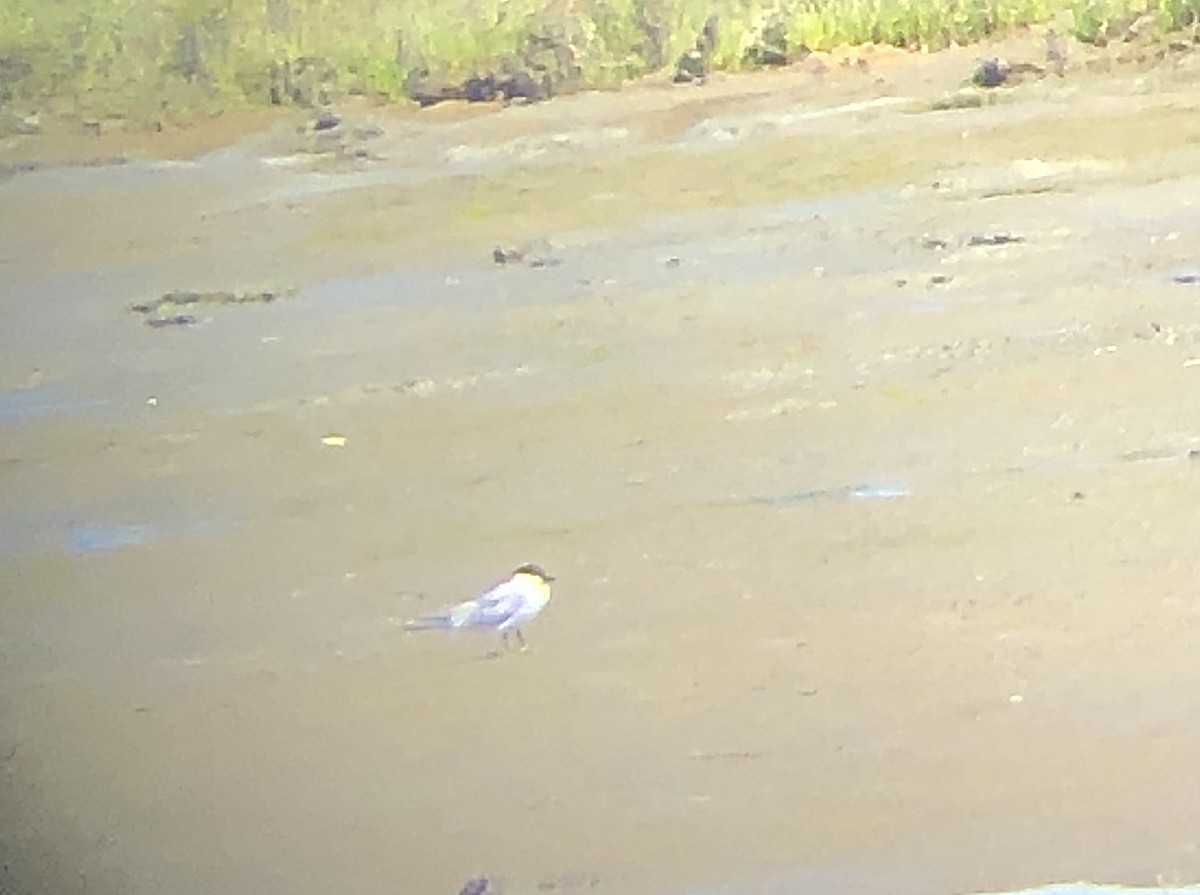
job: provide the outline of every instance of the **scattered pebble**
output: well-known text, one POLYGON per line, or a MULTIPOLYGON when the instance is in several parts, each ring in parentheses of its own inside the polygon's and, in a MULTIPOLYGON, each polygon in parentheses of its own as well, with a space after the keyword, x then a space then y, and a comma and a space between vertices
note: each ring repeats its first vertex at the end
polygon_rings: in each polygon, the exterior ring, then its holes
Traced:
POLYGON ((1024 242, 1024 238, 1004 231, 999 231, 994 233, 988 233, 971 235, 968 240, 968 246, 998 246, 1024 242))
POLYGON ((336 128, 341 124, 341 118, 329 110, 324 110, 318 115, 313 124, 313 130, 318 132, 332 130, 336 128))
POLYGON ((488 895, 496 892, 486 877, 479 877, 468 880, 460 890, 459 895, 488 895))
POLYGON ((330 434, 322 437, 321 442, 326 446, 342 448, 347 444, 347 439, 345 436, 338 434, 330 434))

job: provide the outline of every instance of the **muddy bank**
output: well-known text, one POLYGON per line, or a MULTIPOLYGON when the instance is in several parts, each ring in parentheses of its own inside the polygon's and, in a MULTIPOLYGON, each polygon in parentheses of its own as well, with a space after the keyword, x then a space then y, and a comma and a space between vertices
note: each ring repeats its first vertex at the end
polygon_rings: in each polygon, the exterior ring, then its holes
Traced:
POLYGON ((576 97, 557 105, 379 120, 369 160, 298 146, 293 122, 186 163, 36 170, 0 182, 0 428, 0 663, 0 828, 6 888, 21 892, 456 892, 475 873, 505 879, 509 892, 655 893, 728 891, 939 893, 1015 889, 1065 879, 1184 884, 1198 879, 1200 693, 1195 676, 1200 335, 1195 316, 1197 102, 1192 59, 1145 71, 1022 85, 980 108, 929 111, 961 79, 966 55, 898 63, 883 85, 850 69, 818 83, 802 70, 693 88, 576 97), (531 652, 488 662, 488 638, 406 635, 403 620, 472 593, 524 560, 557 574, 555 602, 527 631, 531 652), (194 325, 148 327, 140 307, 192 314, 194 325), (278 301, 177 301, 183 295, 288 296, 278 301), (556 261, 496 264, 497 246, 556 261))

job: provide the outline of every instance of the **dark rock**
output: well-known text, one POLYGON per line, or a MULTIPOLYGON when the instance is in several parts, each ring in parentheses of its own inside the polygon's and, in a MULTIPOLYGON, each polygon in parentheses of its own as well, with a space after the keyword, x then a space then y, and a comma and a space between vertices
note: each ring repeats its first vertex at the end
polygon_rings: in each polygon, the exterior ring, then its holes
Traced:
POLYGON ((403 91, 408 98, 418 103, 423 109, 444 101, 462 98, 459 86, 452 83, 443 75, 435 74, 425 67, 419 67, 409 71, 404 80, 403 91))
POLYGON ((981 87, 990 88, 999 87, 1008 81, 1010 69, 1006 62, 997 58, 981 60, 972 77, 972 82, 981 87))
POLYGON ((460 83, 454 83, 430 74, 426 69, 413 71, 406 80, 405 91, 409 98, 426 107, 450 100, 464 100, 470 102, 491 102, 501 97, 505 102, 532 102, 547 99, 552 93, 549 75, 543 75, 539 80, 531 72, 521 69, 514 69, 499 77, 491 74, 473 76, 460 83))
POLYGON ((177 314, 161 317, 152 317, 145 320, 146 325, 152 328, 182 327, 195 325, 199 322, 194 315, 188 314, 177 314))
POLYGON ((759 39, 746 50, 743 56, 743 62, 752 67, 777 67, 789 64, 789 44, 785 26, 781 23, 774 23, 767 26, 759 39))
POLYGON ((513 248, 506 248, 497 246, 493 251, 492 256, 495 263, 499 265, 505 265, 519 263, 524 260, 524 253, 517 249, 513 248))
POLYGON ((506 102, 535 102, 547 99, 552 95, 552 84, 548 76, 544 75, 541 79, 537 79, 528 71, 516 71, 500 79, 497 83, 497 87, 506 102))
POLYGON ((1004 60, 997 58, 991 59, 981 60, 972 77, 972 81, 978 86, 986 88, 993 88, 1005 85, 1009 85, 1034 78, 1043 78, 1047 72, 1042 67, 1029 63, 1020 63, 1010 64, 1004 60))
POLYGON ((708 75, 708 66, 707 62, 698 50, 691 50, 681 56, 677 61, 674 74, 671 81, 676 84, 703 84, 708 75))
POLYGON ((341 124, 341 118, 330 110, 323 110, 316 118, 312 126, 314 131, 327 131, 335 129, 341 124))
POLYGON ((719 24, 716 16, 710 16, 706 21, 701 33, 697 36, 694 47, 680 56, 676 63, 672 81, 677 84, 704 83, 710 73, 712 58, 717 42, 719 24))
POLYGON ((463 83, 463 98, 470 102, 493 102, 497 97, 499 93, 495 77, 491 74, 481 76, 472 76, 463 83))
POLYGON ((1182 285, 1200 285, 1200 274, 1196 273, 1175 274, 1172 278, 1174 283, 1182 285))

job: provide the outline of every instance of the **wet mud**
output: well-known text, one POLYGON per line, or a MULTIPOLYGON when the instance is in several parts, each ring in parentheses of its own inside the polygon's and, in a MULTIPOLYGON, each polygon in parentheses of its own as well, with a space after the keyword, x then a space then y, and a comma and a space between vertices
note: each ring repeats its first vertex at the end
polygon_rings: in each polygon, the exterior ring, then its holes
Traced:
POLYGON ((312 122, 278 118, 193 154, 99 141, 92 150, 123 165, 25 164, 31 143, 8 147, 0 219, 0 890, 35 893, 453 893, 462 890, 648 895, 787 892, 940 895, 1088 879, 1142 886, 1200 879, 1200 686, 1197 675, 1200 322, 1193 279, 1200 261, 1200 111, 1194 54, 1022 83, 971 108, 934 109, 975 70, 975 54, 958 52, 664 85, 503 108, 341 109, 335 132, 369 127, 370 156, 311 150, 312 122), (488 661, 489 635, 404 631, 405 620, 472 595, 524 561, 556 575, 554 601, 524 632, 532 649, 488 661), (203 326, 142 324, 204 314, 203 326))

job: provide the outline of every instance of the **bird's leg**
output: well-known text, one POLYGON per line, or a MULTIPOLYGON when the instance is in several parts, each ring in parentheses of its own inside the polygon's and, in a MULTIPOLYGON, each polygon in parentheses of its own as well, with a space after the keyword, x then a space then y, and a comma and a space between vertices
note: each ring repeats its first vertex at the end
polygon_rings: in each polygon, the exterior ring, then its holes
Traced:
POLYGON ((529 649, 522 632, 519 628, 514 630, 519 644, 519 648, 521 652, 525 652, 529 649))

